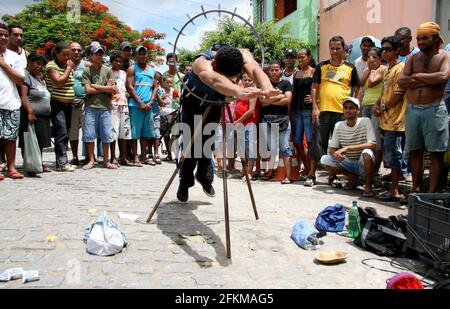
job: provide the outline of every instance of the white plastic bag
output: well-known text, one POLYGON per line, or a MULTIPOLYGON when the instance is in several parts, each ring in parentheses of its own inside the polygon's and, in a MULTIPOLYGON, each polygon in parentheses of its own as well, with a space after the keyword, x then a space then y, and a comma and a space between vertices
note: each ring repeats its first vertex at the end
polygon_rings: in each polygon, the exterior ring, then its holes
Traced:
POLYGON ((84 240, 87 245, 87 252, 91 254, 102 256, 107 256, 114 255, 121 252, 123 248, 127 246, 128 242, 126 237, 119 229, 116 222, 107 216, 106 212, 104 212, 91 227, 85 229, 85 235, 84 240))
POLYGON ((32 173, 42 173, 43 171, 42 161, 42 157, 40 149, 36 135, 34 125, 28 123, 28 132, 24 132, 24 149, 23 168, 25 172, 32 173))

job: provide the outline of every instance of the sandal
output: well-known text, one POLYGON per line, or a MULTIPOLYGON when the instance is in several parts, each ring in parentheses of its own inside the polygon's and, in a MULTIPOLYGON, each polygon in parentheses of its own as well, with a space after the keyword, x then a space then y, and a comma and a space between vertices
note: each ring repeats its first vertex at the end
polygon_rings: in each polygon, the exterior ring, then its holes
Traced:
POLYGON ((149 165, 154 166, 156 165, 155 161, 152 160, 154 159, 149 158, 145 160, 144 163, 145 164, 149 165))
POLYGON ((162 164, 161 160, 158 155, 157 158, 156 156, 154 162, 159 165, 162 164))
POLYGON ((15 170, 8 172, 7 177, 13 179, 23 179, 24 177, 23 175, 16 170, 15 170))
POLYGON ((118 166, 115 164, 109 162, 105 164, 103 164, 104 168, 111 169, 118 169, 118 166))
POLYGON ((92 162, 93 163, 88 163, 81 168, 84 170, 89 170, 94 168, 94 163, 92 162))
POLYGON ((282 182, 281 180, 281 184, 292 184, 293 182, 289 179, 285 178, 282 182))
POLYGON ((371 189, 370 191, 364 190, 363 197, 367 198, 371 198, 375 197, 375 195, 373 191, 371 189))
POLYGON ((133 166, 135 165, 131 162, 127 160, 120 160, 119 163, 121 166, 133 166))
POLYGON ((143 167, 142 163, 138 161, 139 162, 134 162, 132 163, 134 167, 143 167))
POLYGON ((48 167, 50 166, 47 165, 43 165, 43 172, 45 173, 49 173, 53 171, 48 167))
POLYGON ((379 200, 389 202, 400 202, 400 196, 392 196, 389 191, 385 191, 381 193, 376 197, 379 199, 379 200))
POLYGON ((5 176, 4 175, 0 173, 0 181, 3 180, 4 180, 5 176))

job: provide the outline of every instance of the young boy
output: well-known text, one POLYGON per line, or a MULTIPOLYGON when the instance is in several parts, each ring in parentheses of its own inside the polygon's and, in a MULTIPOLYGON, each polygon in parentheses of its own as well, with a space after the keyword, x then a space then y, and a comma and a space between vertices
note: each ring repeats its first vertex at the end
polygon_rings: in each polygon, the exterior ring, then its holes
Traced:
POLYGON ((162 90, 162 95, 158 96, 159 102, 161 106, 160 115, 161 119, 160 126, 160 130, 163 137, 164 141, 167 151, 167 157, 162 160, 165 161, 173 161, 172 155, 171 148, 170 124, 174 121, 173 117, 176 117, 175 110, 180 106, 178 101, 179 97, 178 91, 173 87, 173 78, 169 76, 163 77, 162 90))
MULTIPOLYGON (((257 154, 257 124, 259 116, 259 110, 256 98, 250 99, 242 98, 238 98, 236 102, 235 111, 235 120, 234 124, 237 131, 238 139, 238 154, 241 158, 246 160, 248 164, 247 171, 250 179, 252 179, 252 173, 257 154)), ((253 81, 246 73, 243 73, 241 77, 242 86, 245 88, 254 86, 253 81)), ((243 170, 242 172, 243 176, 245 176, 243 170)))
POLYGON ((112 77, 119 91, 112 99, 112 112, 111 110, 113 142, 110 144, 111 154, 111 163, 116 164, 118 163, 115 156, 116 140, 118 140, 120 156, 119 161, 120 165, 129 166, 133 166, 133 164, 127 160, 126 156, 127 152, 127 141, 131 140, 131 126, 128 107, 128 94, 126 90, 126 71, 121 70, 123 63, 122 52, 114 50, 110 55, 110 62, 112 66, 112 77))
POLYGON ((112 107, 111 100, 111 96, 120 93, 112 77, 112 70, 102 64, 104 52, 102 46, 94 46, 90 48, 91 56, 92 66, 86 68, 83 72, 83 84, 85 87, 87 95, 85 103, 86 104, 83 127, 83 140, 86 144, 88 158, 88 162, 82 169, 87 170, 94 168, 94 143, 97 138, 97 128, 102 142, 104 155, 103 160, 104 167, 110 169, 117 169, 117 165, 109 162, 109 144, 113 142, 111 122, 111 111, 112 107))

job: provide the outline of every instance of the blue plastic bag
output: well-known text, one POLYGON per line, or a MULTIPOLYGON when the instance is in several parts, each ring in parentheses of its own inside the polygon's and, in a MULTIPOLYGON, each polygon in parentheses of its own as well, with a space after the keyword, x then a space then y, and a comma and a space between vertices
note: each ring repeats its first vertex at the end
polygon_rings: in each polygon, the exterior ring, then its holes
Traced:
POLYGON ((319 231, 307 221, 305 220, 301 220, 295 224, 293 229, 292 232, 291 237, 297 245, 304 249, 313 249, 317 247, 317 244, 315 244, 310 240, 315 238, 319 233, 319 231))
POLYGON ((331 232, 341 232, 344 230, 345 222, 345 211, 344 207, 340 204, 336 204, 336 205, 328 207, 321 211, 316 219, 315 226, 318 230, 322 231, 331 232))

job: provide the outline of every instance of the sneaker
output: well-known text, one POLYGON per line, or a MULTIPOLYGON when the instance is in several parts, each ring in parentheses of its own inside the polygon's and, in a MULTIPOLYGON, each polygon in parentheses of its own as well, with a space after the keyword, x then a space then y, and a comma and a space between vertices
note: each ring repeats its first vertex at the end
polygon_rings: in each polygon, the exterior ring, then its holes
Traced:
POLYGON ((69 164, 73 166, 77 166, 81 163, 80 162, 78 158, 73 158, 73 159, 69 161, 69 164))
POLYGON ((56 171, 63 172, 73 172, 75 171, 75 167, 71 166, 73 165, 67 164, 63 166, 58 166, 56 169, 56 171))
POLYGON ((335 175, 328 178, 328 183, 331 187, 336 188, 341 188, 342 186, 342 184, 339 179, 336 175, 335 175))
POLYGON ((215 191, 212 185, 210 184, 203 184, 196 176, 197 183, 198 181, 201 185, 203 189, 203 191, 207 196, 211 198, 215 197, 215 191))
POLYGON ((312 187, 312 186, 316 185, 316 177, 314 176, 307 176, 307 178, 304 184, 304 186, 308 187, 312 187))
POLYGON ((177 193, 177 197, 178 201, 182 202, 183 203, 187 202, 189 197, 189 189, 182 186, 179 186, 177 193))

